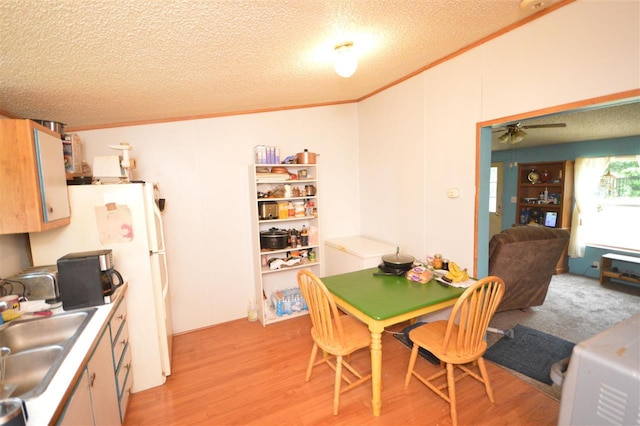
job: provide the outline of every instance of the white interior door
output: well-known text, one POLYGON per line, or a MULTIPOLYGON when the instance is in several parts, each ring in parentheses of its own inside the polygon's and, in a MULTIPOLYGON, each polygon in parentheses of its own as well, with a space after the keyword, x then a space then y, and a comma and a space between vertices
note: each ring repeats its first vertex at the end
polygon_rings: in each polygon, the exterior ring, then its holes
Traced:
POLYGON ((503 162, 491 163, 490 181, 489 218, 490 222, 489 227, 489 239, 494 235, 502 231, 502 209, 503 175, 503 162))

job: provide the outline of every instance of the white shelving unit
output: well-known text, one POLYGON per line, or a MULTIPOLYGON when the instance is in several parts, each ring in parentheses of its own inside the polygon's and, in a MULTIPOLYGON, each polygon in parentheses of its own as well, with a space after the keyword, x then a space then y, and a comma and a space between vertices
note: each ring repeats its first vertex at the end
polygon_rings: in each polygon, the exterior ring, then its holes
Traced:
POLYGON ((295 311, 290 314, 278 315, 272 301, 272 295, 277 292, 289 289, 297 289, 297 272, 304 267, 319 275, 321 256, 318 217, 319 206, 318 199, 318 168, 316 164, 252 164, 249 169, 252 216, 253 259, 255 275, 255 297, 258 309, 258 318, 264 326, 277 322, 308 314, 307 310, 295 311), (261 232, 275 228, 282 231, 301 230, 304 225, 309 231, 309 241, 307 245, 294 247, 288 246, 281 249, 262 249, 261 244, 261 232), (260 206, 261 202, 292 203, 305 203, 312 202, 314 206, 302 216, 272 219, 260 219, 260 206), (285 260, 291 257, 302 257, 300 263, 290 266, 283 266, 278 269, 271 269, 268 260, 278 258, 285 260), (274 167, 285 167, 290 174, 282 174, 282 178, 276 177, 262 178, 258 172, 262 170, 270 170, 274 167), (284 196, 284 185, 289 185, 292 192, 291 196, 284 196), (315 188, 314 195, 306 194, 305 186, 315 188), (311 250, 315 253, 315 261, 309 261, 308 255, 311 250), (306 170, 306 178, 297 178, 300 170, 306 170), (291 179, 292 174, 297 179, 291 179), (296 196, 299 190, 300 195, 296 196))

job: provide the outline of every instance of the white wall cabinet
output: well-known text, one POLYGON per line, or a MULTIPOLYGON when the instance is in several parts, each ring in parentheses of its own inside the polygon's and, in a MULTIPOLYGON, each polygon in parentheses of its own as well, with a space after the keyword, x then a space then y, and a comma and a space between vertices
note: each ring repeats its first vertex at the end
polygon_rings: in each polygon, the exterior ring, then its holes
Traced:
MULTIPOLYGON (((297 272, 302 268, 307 268, 319 276, 321 256, 318 217, 319 206, 318 199, 318 168, 316 164, 276 164, 272 165, 256 164, 250 167, 250 191, 252 198, 252 228, 254 256, 255 284, 255 297, 258 309, 258 319, 264 325, 307 314, 307 310, 299 310, 301 298, 284 299, 284 306, 278 310, 276 298, 287 298, 289 290, 297 291, 297 272), (292 246, 290 240, 283 248, 261 248, 261 233, 274 229, 286 231, 291 235, 300 231, 304 228, 308 231, 308 240, 292 246), (265 202, 277 205, 278 216, 264 215, 265 209, 260 206, 265 202), (276 174, 271 172, 274 167, 285 168, 288 173, 276 174), (275 265, 286 260, 290 265, 284 264, 275 269, 275 265)), ((296 235, 296 242, 301 239, 296 235)))
POLYGON ((119 425, 123 422, 131 386, 131 360, 128 341, 128 331, 126 323, 126 305, 123 297, 109 322, 75 386, 71 396, 67 401, 62 415, 57 424, 62 425, 119 425))
POLYGON ((63 153, 63 143, 59 135, 30 120, 19 120, 1 119, 0 124, 0 191, 3 199, 0 205, 0 234, 11 234, 43 231, 68 224, 70 220, 70 213, 63 153))

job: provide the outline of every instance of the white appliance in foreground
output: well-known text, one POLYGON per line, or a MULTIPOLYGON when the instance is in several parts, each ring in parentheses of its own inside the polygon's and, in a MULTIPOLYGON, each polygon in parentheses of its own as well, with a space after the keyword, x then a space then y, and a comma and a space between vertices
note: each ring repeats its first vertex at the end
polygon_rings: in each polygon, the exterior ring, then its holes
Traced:
POLYGON ((574 348, 562 386, 562 392, 558 425, 625 425, 640 424, 640 313, 600 333, 589 339, 577 344, 574 348))
POLYGON ((133 393, 164 384, 171 370, 172 323, 170 313, 170 299, 161 213, 157 203, 157 186, 152 183, 123 183, 99 185, 73 185, 68 187, 71 211, 71 223, 67 226, 40 233, 30 233, 30 242, 34 266, 55 265, 58 259, 69 253, 103 249, 111 249, 115 266, 129 286, 126 296, 129 339, 132 355, 133 393))

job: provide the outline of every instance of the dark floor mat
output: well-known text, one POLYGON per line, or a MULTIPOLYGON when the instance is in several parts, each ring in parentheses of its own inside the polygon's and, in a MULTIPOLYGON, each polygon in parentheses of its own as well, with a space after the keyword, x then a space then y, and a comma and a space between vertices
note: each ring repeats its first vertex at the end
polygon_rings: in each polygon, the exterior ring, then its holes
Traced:
POLYGON ((503 337, 486 351, 484 358, 495 363, 516 371, 541 382, 549 385, 553 383, 550 377, 551 366, 556 362, 571 356, 572 351, 575 344, 545 333, 520 325, 516 325, 513 330, 515 335, 512 339, 503 337))
MULTIPOLYGON (((410 349, 413 347, 413 342, 409 338, 409 332, 414 328, 426 324, 423 322, 419 322, 405 328, 402 333, 394 334, 394 337, 410 349)), ((440 361, 437 357, 430 352, 423 348, 419 348, 419 355, 435 365, 439 365, 440 361)))

